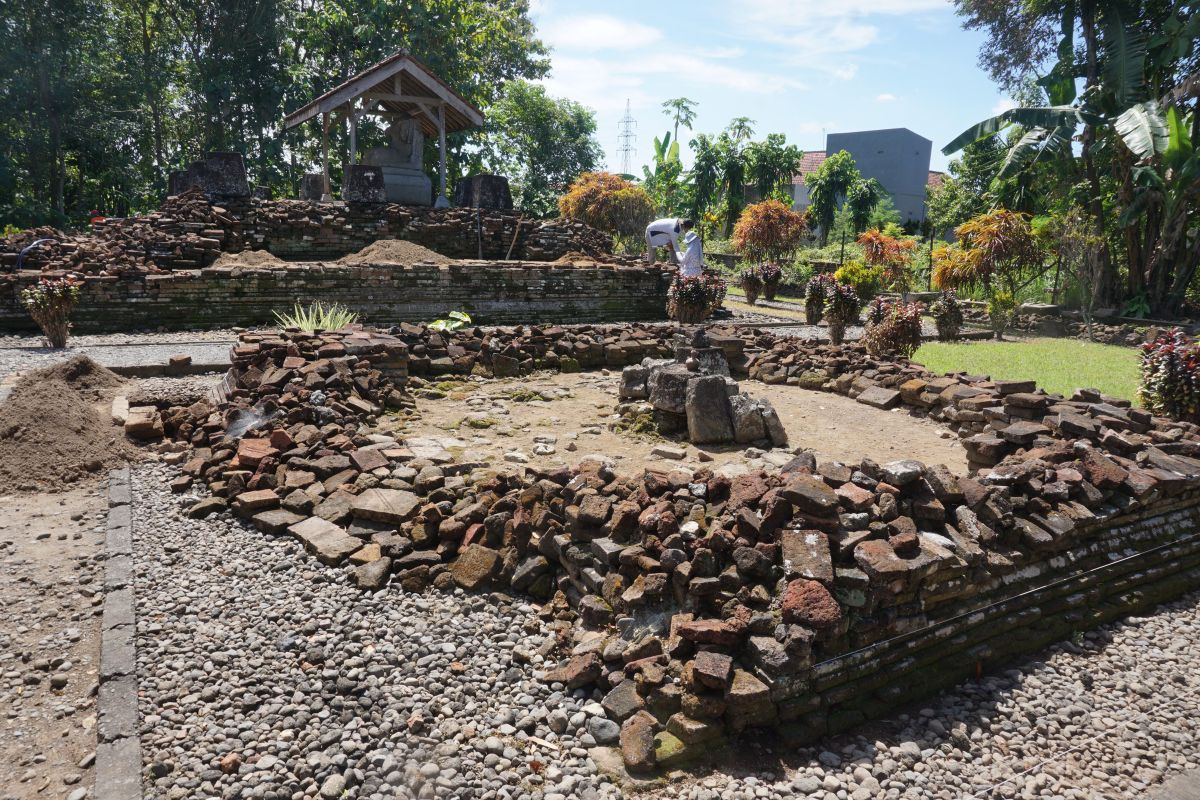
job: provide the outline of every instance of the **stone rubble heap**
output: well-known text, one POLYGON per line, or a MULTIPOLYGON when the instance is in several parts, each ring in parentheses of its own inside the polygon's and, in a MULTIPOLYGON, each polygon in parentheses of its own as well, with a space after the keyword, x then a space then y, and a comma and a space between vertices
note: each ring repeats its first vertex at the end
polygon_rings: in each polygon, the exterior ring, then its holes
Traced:
POLYGON ((1018 651, 1140 607, 1200 574, 1200 547, 1175 541, 1197 525, 1200 444, 1194 427, 1144 415, 1085 392, 1069 401, 1017 384, 960 377, 937 378, 906 362, 876 362, 860 346, 815 346, 758 332, 709 338, 753 378, 843 392, 883 409, 903 405, 957 427, 976 462, 996 464, 971 478, 917 462, 818 463, 804 452, 776 473, 660 472, 621 477, 602 459, 585 460, 577 469, 518 470, 459 460, 432 441, 373 434, 368 424, 387 409, 406 409, 406 374, 476 371, 515 374, 554 363, 567 372, 585 364, 632 364, 677 350, 669 329, 531 328, 462 331, 450 337, 402 325, 393 337, 356 329, 332 334, 245 335, 236 350, 223 401, 165 410, 163 431, 193 446, 177 487, 202 479, 213 494, 190 511, 198 517, 228 508, 269 534, 294 536, 324 564, 348 566, 358 586, 375 591, 391 579, 405 589, 510 589, 542 599, 569 654, 545 679, 568 688, 596 687, 613 726, 596 726, 600 744, 619 744, 626 768, 640 772, 693 759, 713 739, 749 726, 782 725, 802 740, 841 730, 927 689, 960 679, 970 663, 1018 651), (1043 609, 1024 592, 1110 563, 1110 554, 1132 548, 1150 551, 1155 565, 1082 592, 1067 584, 1043 609), (947 634, 928 628, 943 621, 953 626, 947 634), (1098 602, 1119 589, 1122 602, 1098 602))
POLYGON ((105 219, 94 224, 91 234, 67 234, 52 228, 39 228, 0 238, 0 270, 16 269, 19 253, 36 239, 55 239, 29 251, 21 264, 22 270, 61 271, 99 275, 114 275, 156 273, 174 269, 198 269, 212 263, 223 251, 240 249, 240 222, 223 207, 213 205, 196 189, 167 199, 159 211, 127 219, 105 219))
MULTIPOLYGON (((787 433, 775 411, 768 400, 757 400, 739 391, 738 383, 731 378, 726 353, 719 347, 703 347, 687 349, 687 361, 644 359, 641 364, 626 367, 622 370, 619 396, 625 400, 649 400, 646 404, 626 403, 617 410, 624 416, 633 419, 649 414, 658 432, 667 435, 683 432, 693 444, 765 443, 773 447, 787 447, 787 433)), ((736 359, 744 361, 741 339, 725 339, 736 359)))
POLYGON ((197 187, 167 198, 160 210, 129 218, 106 219, 95 224, 90 234, 67 234, 52 228, 40 228, 0 238, 0 271, 15 269, 20 251, 37 238, 55 239, 28 253, 22 264, 22 270, 67 271, 91 275, 140 275, 208 267, 222 253, 265 249, 285 259, 304 260, 336 259, 380 239, 402 238, 412 240, 448 257, 550 261, 573 252, 606 258, 612 251, 612 237, 574 220, 527 220, 514 212, 472 208, 436 209, 384 204, 319 203, 291 200, 245 200, 216 205, 197 187))

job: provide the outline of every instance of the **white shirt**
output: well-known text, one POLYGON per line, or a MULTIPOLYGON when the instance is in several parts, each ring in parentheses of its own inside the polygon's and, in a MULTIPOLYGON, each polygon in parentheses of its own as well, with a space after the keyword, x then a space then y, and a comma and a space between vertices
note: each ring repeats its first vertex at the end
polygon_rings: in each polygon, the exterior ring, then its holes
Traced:
POLYGON ((703 274, 703 253, 701 239, 695 231, 691 229, 684 237, 685 250, 680 255, 680 274, 685 277, 697 277, 703 274))
POLYGON ((646 237, 648 242, 655 246, 664 246, 669 241, 677 247, 679 234, 681 229, 680 222, 677 218, 663 218, 649 224, 646 229, 646 237))

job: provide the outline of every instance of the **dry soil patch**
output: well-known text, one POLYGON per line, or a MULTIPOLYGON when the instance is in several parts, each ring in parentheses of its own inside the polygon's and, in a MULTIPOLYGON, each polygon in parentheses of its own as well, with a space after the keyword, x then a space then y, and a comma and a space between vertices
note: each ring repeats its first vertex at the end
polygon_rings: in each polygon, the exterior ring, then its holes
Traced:
POLYGON ((131 457, 135 450, 125 441, 122 430, 111 424, 110 413, 112 398, 125 383, 120 377, 85 356, 77 356, 60 364, 27 373, 16 383, 7 399, 0 406, 0 493, 34 490, 58 491, 78 480, 101 474, 104 469, 131 457))
MULTIPOLYGON (((667 460, 651 453, 658 444, 676 444, 654 436, 643 436, 609 429, 616 416, 618 374, 584 373, 482 381, 445 381, 434 385, 445 397, 438 399, 418 396, 419 418, 404 425, 403 435, 436 438, 456 437, 463 460, 502 462, 506 453, 517 452, 529 457, 530 465, 576 464, 587 455, 600 453, 615 460, 621 472, 636 473, 648 466, 700 465, 698 448, 688 445, 685 461, 667 460), (534 451, 549 442, 555 452, 539 455, 534 451)), ((838 395, 743 380, 742 391, 771 400, 789 434, 790 446, 814 449, 818 459, 855 463, 867 456, 881 463, 911 457, 932 464, 942 463, 959 473, 967 471, 965 453, 954 435, 942 427, 899 411, 881 411, 838 395)), ((714 466, 748 463, 743 446, 704 447, 714 466)))
POLYGON ((0 799, 63 798, 79 787, 91 787, 93 780, 91 761, 96 747, 94 692, 99 673, 100 614, 102 605, 103 562, 96 557, 102 552, 106 507, 98 480, 55 495, 0 496, 0 652, 0 799))

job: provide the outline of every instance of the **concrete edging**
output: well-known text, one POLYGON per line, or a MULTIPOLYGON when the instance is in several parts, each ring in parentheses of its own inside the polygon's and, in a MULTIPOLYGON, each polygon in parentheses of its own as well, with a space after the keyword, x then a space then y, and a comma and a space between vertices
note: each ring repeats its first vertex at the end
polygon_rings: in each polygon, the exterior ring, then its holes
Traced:
POLYGON ((97 707, 98 724, 95 775, 95 797, 99 800, 142 800, 141 753, 138 725, 136 658, 136 631, 132 537, 132 498, 130 468, 126 466, 109 472, 108 501, 109 507, 105 546, 106 558, 101 639, 100 680, 97 707))

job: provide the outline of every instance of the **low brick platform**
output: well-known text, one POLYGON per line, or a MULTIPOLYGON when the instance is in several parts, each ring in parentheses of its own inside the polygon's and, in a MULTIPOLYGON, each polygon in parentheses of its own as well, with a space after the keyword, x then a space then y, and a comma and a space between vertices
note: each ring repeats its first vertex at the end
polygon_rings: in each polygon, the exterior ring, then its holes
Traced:
MULTIPOLYGON (((647 321, 665 319, 666 296, 672 273, 659 268, 611 266, 580 268, 543 262, 462 261, 449 266, 350 265, 323 263, 290 263, 278 268, 215 267, 133 277, 86 276, 81 302, 72 318, 77 333, 102 333, 144 328, 213 328, 271 323, 275 311, 290 311, 294 304, 313 301, 338 302, 358 313, 363 322, 388 325, 404 322, 427 322, 444 316, 450 310, 465 310, 480 324, 647 321)), ((37 329, 18 301, 21 289, 37 281, 43 273, 20 272, 16 280, 0 282, 0 332, 32 331, 37 329)))

